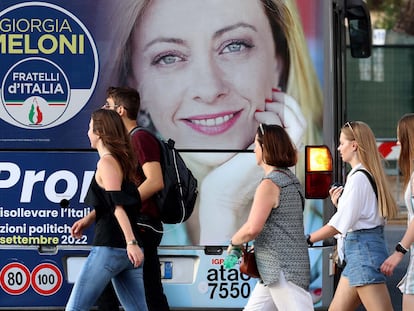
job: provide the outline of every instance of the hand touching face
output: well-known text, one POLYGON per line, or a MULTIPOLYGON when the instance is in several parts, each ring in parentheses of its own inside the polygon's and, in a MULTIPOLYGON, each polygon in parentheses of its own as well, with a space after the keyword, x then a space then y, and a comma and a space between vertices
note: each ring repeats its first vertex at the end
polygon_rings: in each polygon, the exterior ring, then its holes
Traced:
POLYGON ((142 96, 142 107, 149 113, 156 128, 163 136, 174 137, 179 148, 190 148, 245 149, 252 143, 258 123, 255 117, 256 110, 265 110, 265 98, 272 98, 272 89, 278 85, 280 66, 275 55, 276 48, 269 23, 260 0, 195 0, 187 1, 185 7, 182 0, 153 0, 133 32, 133 46, 132 65, 134 74, 133 78, 142 96), (233 14, 237 8, 238 14, 233 14))

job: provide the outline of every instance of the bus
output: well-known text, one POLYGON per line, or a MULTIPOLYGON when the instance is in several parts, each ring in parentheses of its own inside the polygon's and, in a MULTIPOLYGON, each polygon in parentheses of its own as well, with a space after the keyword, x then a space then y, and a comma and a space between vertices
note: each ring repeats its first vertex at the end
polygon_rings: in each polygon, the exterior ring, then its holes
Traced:
MULTIPOLYGON (((246 219, 256 186, 262 176, 251 149, 258 123, 281 124, 287 128, 300 153, 300 161, 294 170, 304 185, 307 199, 305 210, 305 234, 323 225, 334 211, 326 197, 330 183, 343 179, 343 167, 335 152, 339 128, 346 119, 344 70, 346 59, 345 52, 348 41, 354 58, 367 58, 371 52, 371 28, 369 15, 363 0, 170 0, 166 1, 58 0, 26 1, 0 0, 0 310, 63 310, 92 242, 93 228, 88 229, 80 240, 70 236, 71 225, 92 210, 83 201, 94 173, 98 155, 91 148, 86 134, 91 113, 104 105, 106 89, 112 85, 128 85, 139 89, 142 99, 138 123, 155 131, 164 139, 172 138, 199 183, 198 199, 192 216, 185 223, 164 225, 163 239, 159 248, 163 286, 172 309, 241 309, 245 304, 257 280, 241 274, 237 267, 227 270, 222 267, 230 237, 246 219)), ((333 259, 334 241, 322 241, 309 248, 311 263, 310 291, 316 308, 327 308, 332 298, 337 273, 333 259)))

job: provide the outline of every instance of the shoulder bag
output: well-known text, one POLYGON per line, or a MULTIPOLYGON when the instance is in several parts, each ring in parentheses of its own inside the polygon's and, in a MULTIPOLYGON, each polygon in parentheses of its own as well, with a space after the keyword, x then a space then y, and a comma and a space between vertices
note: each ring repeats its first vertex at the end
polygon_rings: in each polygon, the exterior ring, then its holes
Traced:
POLYGON ((242 248, 242 255, 240 265, 240 272, 249 276, 253 278, 260 278, 260 274, 259 274, 257 266, 255 257, 254 248, 248 249, 248 243, 246 243, 245 247, 242 248))

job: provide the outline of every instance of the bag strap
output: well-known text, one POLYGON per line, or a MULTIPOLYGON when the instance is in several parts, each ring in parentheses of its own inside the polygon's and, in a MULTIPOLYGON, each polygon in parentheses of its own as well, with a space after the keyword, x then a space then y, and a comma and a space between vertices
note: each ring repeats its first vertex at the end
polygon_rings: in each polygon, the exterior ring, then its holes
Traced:
POLYGON ((148 133, 153 136, 156 140, 159 140, 157 136, 151 129, 143 127, 137 126, 133 128, 129 133, 130 136, 132 137, 136 132, 142 130, 140 131, 144 131, 148 133))
MULTIPOLYGON (((249 242, 246 242, 244 245, 244 247, 242 247, 242 252, 243 254, 251 252, 254 248, 249 249, 249 242)), ((252 241, 252 245, 254 244, 252 241)))
POLYGON ((378 201, 378 192, 376 184, 374 179, 370 173, 367 170, 363 169, 357 169, 352 175, 356 173, 357 172, 361 172, 365 174, 365 175, 368 179, 372 187, 374 192, 377 199, 378 201))
POLYGON ((133 128, 129 133, 130 136, 132 137, 139 129, 139 127, 137 126, 133 128))

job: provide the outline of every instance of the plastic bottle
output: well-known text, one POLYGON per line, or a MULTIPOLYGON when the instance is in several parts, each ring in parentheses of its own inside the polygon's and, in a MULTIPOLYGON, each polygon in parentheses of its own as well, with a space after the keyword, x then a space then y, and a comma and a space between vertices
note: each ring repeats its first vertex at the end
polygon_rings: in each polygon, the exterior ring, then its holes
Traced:
POLYGON ((242 254, 242 252, 241 248, 237 247, 233 247, 231 251, 226 257, 224 260, 223 265, 225 269, 230 269, 234 267, 238 261, 242 254))

